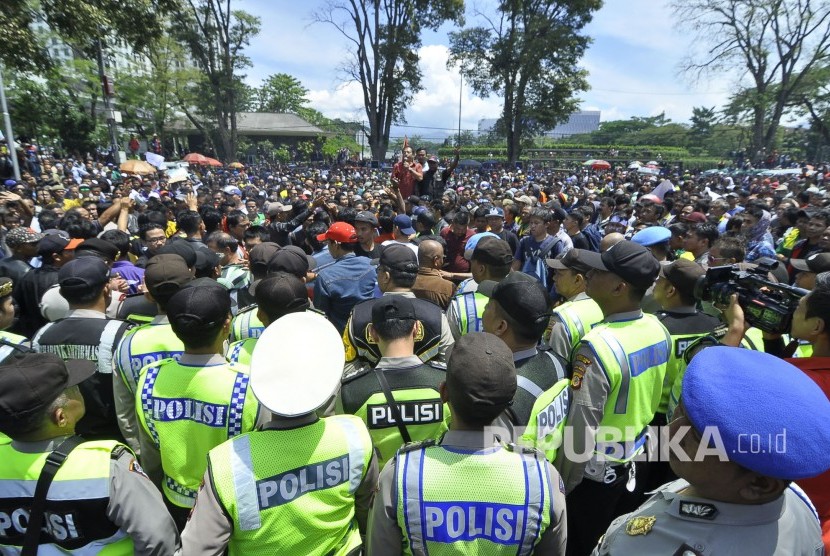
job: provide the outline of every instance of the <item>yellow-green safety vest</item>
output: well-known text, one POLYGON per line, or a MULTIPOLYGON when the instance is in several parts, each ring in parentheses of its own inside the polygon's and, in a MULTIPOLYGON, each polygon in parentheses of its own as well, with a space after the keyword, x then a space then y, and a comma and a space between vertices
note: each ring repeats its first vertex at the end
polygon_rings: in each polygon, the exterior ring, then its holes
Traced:
POLYGON ((553 309, 551 319, 550 329, 558 322, 562 323, 568 335, 572 351, 583 337, 597 324, 603 320, 604 316, 602 310, 592 298, 567 302, 553 309))
POLYGON ((340 415, 322 419, 307 426, 284 430, 270 429, 243 434, 212 449, 208 455, 210 476, 220 503, 234 523, 228 549, 230 555, 281 554, 345 556, 362 545, 355 519, 355 494, 368 469, 372 454, 372 443, 365 425, 354 416, 340 415))
MULTIPOLYGON (((108 519, 107 512, 110 497, 112 452, 118 447, 128 448, 115 441, 89 441, 78 445, 59 468, 48 490, 39 554, 98 554, 104 556, 134 555, 134 545, 127 532, 108 519)), ((15 450, 11 444, 0 444, 0 554, 20 554, 37 481, 50 452, 26 453, 15 450)))
POLYGON ((566 378, 559 381, 539 396, 533 406, 530 419, 521 438, 523 444, 537 449, 544 453, 548 461, 553 463, 556 458, 557 452, 562 443, 564 430, 571 401, 572 393, 569 387, 570 380, 566 378))
POLYGON ((482 317, 485 307, 490 300, 484 294, 477 292, 469 292, 454 296, 451 301, 457 320, 458 329, 461 335, 465 335, 471 332, 479 332, 483 331, 482 317))
POLYGON ((542 534, 553 521, 552 492, 558 485, 552 484, 547 463, 541 453, 534 450, 497 446, 468 452, 447 449, 442 446, 413 443, 401 449, 397 456, 395 473, 397 508, 397 522, 404 534, 404 554, 428 554, 436 556, 464 554, 473 555, 531 555, 542 534))
POLYGON ((211 449, 225 441, 253 429, 257 420, 259 405, 253 395, 248 392, 249 376, 246 368, 226 363, 201 367, 184 365, 173 359, 168 359, 142 369, 136 392, 137 415, 141 426, 160 452, 164 478, 162 489, 166 498, 177 506, 187 508, 192 507, 207 464, 206 455, 211 449))

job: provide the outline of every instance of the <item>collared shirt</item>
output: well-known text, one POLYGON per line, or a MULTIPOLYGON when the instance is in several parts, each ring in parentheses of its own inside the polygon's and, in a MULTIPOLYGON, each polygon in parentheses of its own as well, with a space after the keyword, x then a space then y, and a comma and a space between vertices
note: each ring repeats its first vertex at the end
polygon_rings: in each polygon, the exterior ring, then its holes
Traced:
POLYGON ((735 504, 695 497, 684 493, 690 484, 682 479, 663 486, 637 510, 614 520, 592 555, 629 554, 687 554, 706 555, 729 554, 783 554, 818 555, 823 553, 819 523, 805 495, 793 485, 787 487, 780 497, 764 504, 735 504))
MULTIPOLYGON (((377 496, 371 511, 368 530, 365 543, 369 553, 383 554, 385 556, 402 556, 403 533, 397 521, 397 487, 395 478, 396 458, 387 463, 379 477, 377 496)), ((534 554, 564 555, 567 538, 567 526, 565 516, 565 496, 560 488, 552 488, 554 497, 551 504, 555 516, 547 530, 541 533, 541 538, 534 550, 534 554)), ((471 431, 449 430, 438 443, 442 446, 468 451, 479 450, 493 446, 493 437, 482 431, 471 431)), ((547 461, 551 484, 560 484, 558 471, 547 461)))
POLYGON ((412 289, 416 297, 433 302, 444 310, 448 308, 456 287, 454 283, 443 278, 439 270, 433 268, 419 267, 416 279, 412 289))
POLYGON ((366 257, 358 257, 353 253, 347 253, 333 264, 321 270, 315 281, 314 298, 315 307, 323 312, 342 335, 346 326, 348 318, 354 306, 358 303, 373 297, 377 278, 376 267, 372 266, 366 257))

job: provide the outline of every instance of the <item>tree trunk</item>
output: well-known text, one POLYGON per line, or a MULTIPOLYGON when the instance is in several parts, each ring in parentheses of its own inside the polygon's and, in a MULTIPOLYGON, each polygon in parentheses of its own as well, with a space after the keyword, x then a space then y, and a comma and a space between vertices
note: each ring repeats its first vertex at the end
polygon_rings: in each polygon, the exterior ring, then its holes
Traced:
POLYGON ((766 157, 765 146, 765 116, 763 106, 756 105, 753 110, 753 129, 752 150, 749 156, 754 165, 759 159, 762 160, 766 157))

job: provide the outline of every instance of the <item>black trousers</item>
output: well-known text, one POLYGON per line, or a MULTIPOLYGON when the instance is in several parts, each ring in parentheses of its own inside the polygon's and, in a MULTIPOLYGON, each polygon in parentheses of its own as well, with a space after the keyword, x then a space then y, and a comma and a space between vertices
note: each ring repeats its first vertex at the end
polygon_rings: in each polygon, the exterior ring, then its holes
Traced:
POLYGON ((568 529, 567 556, 589 556, 596 546, 600 538, 614 519, 627 511, 626 507, 630 505, 630 494, 626 488, 629 477, 629 468, 631 464, 613 467, 616 476, 612 480, 610 475, 606 475, 607 482, 598 482, 585 478, 566 498, 568 529))

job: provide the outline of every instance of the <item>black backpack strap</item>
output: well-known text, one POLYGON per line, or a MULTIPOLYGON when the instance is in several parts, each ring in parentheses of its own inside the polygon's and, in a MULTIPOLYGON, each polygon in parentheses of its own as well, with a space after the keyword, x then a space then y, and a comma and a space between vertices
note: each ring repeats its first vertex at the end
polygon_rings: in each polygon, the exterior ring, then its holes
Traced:
POLYGON ((64 441, 53 451, 48 456, 37 482, 21 552, 22 556, 37 556, 48 490, 57 472, 74 448, 85 441, 80 436, 74 435, 64 441))
POLYGON ((390 387, 382 369, 374 368, 374 371, 379 382, 396 423, 398 429, 405 444, 411 442, 411 437, 406 427, 402 421, 400 410, 397 403, 392 394, 390 387))

